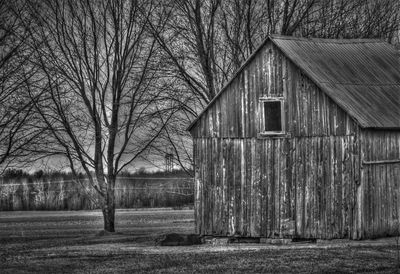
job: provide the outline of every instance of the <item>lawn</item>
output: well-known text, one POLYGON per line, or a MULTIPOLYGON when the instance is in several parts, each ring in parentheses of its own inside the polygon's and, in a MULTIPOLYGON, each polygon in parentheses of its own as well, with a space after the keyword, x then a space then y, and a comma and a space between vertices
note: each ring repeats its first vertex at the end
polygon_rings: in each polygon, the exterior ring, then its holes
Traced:
POLYGON ((173 232, 194 233, 193 210, 118 210, 117 215, 117 234, 99 236, 102 226, 102 217, 100 211, 16 212, 0 212, 0 273, 25 273, 29 272, 46 273, 72 272, 77 273, 108 273, 112 272, 149 273, 188 273, 199 272, 208 273, 212 272, 245 273, 300 273, 343 272, 400 273, 397 264, 397 251, 395 237, 371 241, 322 241, 315 244, 304 244, 299 243, 286 245, 248 244, 213 245, 209 244, 184 247, 163 247, 155 245, 155 241, 160 235, 173 232))

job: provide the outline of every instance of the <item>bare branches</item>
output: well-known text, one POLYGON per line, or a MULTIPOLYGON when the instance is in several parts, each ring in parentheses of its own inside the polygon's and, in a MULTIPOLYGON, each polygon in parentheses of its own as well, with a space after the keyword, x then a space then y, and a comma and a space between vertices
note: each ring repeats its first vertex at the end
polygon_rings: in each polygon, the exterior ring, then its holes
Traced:
POLYGON ((155 38, 148 33, 149 18, 157 5, 151 0, 136 1, 114 0, 102 2, 82 1, 41 1, 42 6, 30 5, 30 11, 35 20, 33 28, 29 28, 32 39, 31 46, 36 54, 31 63, 40 70, 38 74, 44 79, 40 88, 45 92, 40 96, 41 100, 33 105, 43 121, 42 126, 49 134, 52 142, 67 160, 70 168, 74 173, 85 172, 91 184, 98 192, 102 198, 103 211, 105 215, 105 229, 114 231, 113 218, 115 210, 114 195, 115 178, 119 172, 128 167, 156 140, 175 111, 166 101, 159 100, 165 97, 170 81, 160 76, 162 60, 155 38))
POLYGON ((25 18, 25 14, 23 2, 13 3, 6 1, 0 1, 0 46, 1 50, 0 57, 0 165, 8 167, 12 164, 22 165, 24 163, 32 161, 36 156, 31 155, 24 150, 28 147, 34 148, 36 140, 41 134, 34 126, 37 117, 32 112, 33 107, 31 99, 26 95, 26 91, 34 80, 35 69, 28 66, 28 59, 30 55, 29 48, 26 47, 27 34, 21 24, 21 18, 25 18))

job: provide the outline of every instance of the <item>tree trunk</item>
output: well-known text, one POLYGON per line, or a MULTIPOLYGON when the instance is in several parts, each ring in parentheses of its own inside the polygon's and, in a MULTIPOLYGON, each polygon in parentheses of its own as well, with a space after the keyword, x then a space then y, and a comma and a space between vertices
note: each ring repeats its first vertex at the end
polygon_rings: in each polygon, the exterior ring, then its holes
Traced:
POLYGON ((114 189, 109 189, 107 192, 106 196, 106 200, 104 205, 102 209, 104 221, 104 230, 108 232, 115 232, 115 202, 114 189))

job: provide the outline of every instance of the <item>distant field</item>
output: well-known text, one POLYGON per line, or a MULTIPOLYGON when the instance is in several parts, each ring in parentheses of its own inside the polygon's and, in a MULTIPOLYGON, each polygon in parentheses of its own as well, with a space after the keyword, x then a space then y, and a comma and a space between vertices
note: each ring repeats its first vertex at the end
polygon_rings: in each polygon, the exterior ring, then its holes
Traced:
MULTIPOLYGON (((84 187, 70 178, 60 177, 48 177, 37 178, 32 177, 13 178, 0 181, 0 211, 37 210, 90 210, 98 208, 98 206, 93 198, 97 196, 94 189, 88 186, 88 181, 83 180, 84 187)), ((180 207, 189 205, 193 205, 194 198, 193 193, 194 192, 193 179, 186 177, 160 177, 147 175, 143 177, 118 177, 116 182, 115 193, 116 204, 117 208, 140 208, 169 207, 180 207)))
POLYGON ((233 244, 226 246, 214 246, 209 244, 185 247, 161 247, 155 245, 155 241, 161 234, 174 232, 183 233, 194 233, 193 210, 153 209, 145 210, 118 210, 116 224, 119 233, 105 236, 98 236, 98 232, 102 230, 102 217, 100 211, 82 211, 0 212, 0 273, 58 273, 62 272, 85 273, 113 273, 118 272, 141 273, 191 273, 195 272, 206 273, 312 273, 331 272, 352 273, 356 272, 385 273, 398 273, 396 243, 394 237, 375 241, 326 241, 315 244, 294 244, 281 246, 261 244, 233 244))

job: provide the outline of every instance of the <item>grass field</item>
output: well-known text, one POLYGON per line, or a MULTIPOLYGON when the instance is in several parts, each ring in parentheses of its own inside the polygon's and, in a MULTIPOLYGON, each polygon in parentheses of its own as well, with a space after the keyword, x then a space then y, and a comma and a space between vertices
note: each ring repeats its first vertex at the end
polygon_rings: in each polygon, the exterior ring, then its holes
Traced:
POLYGON ((59 273, 63 272, 84 273, 158 273, 191 273, 195 272, 212 273, 218 272, 227 273, 328 273, 337 272, 352 273, 356 272, 385 273, 400 273, 397 263, 397 251, 395 238, 389 238, 372 241, 322 241, 315 244, 301 244, 279 245, 255 244, 206 245, 181 247, 163 247, 155 245, 155 241, 160 235, 173 232, 194 233, 193 210, 186 210, 155 209, 153 210, 117 210, 117 234, 99 236, 102 226, 102 217, 100 211, 15 212, 0 212, 0 273, 59 273))

